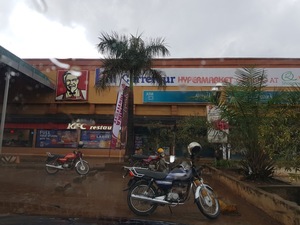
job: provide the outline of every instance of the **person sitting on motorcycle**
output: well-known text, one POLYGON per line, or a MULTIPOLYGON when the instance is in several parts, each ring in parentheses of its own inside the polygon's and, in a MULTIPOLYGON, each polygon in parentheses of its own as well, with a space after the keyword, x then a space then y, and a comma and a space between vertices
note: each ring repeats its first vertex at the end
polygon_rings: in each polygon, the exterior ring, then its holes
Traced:
POLYGON ((143 153, 143 152, 142 148, 136 148, 135 150, 135 154, 140 155, 144 154, 143 153))
POLYGON ((158 148, 156 152, 157 152, 158 155, 162 158, 166 157, 165 156, 164 149, 162 148, 158 148))
POLYGON ((164 149, 162 148, 158 148, 156 152, 159 155, 160 159, 158 163, 158 171, 164 172, 168 172, 169 168, 168 170, 168 165, 169 163, 165 160, 165 156, 164 149))

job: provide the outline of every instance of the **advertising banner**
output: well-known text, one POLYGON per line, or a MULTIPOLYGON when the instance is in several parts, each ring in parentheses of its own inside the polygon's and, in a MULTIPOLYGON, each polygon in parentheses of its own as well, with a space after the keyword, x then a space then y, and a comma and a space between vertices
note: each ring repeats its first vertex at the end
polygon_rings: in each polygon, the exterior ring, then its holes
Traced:
POLYGON ((130 87, 126 86, 123 92, 124 97, 123 100, 123 110, 122 115, 123 115, 122 119, 121 128, 121 138, 120 143, 122 148, 125 148, 127 141, 127 131, 128 113, 128 102, 129 92, 129 88, 130 87))
POLYGON ((110 147, 111 133, 110 131, 105 131, 87 130, 83 130, 85 131, 81 131, 81 142, 82 140, 84 144, 84 148, 108 148, 110 147))
POLYGON ((77 131, 75 130, 44 130, 40 129, 42 130, 37 130, 36 145, 36 147, 45 148, 57 148, 72 147, 72 148, 77 146, 77 131))
POLYGON ((119 91, 117 96, 117 100, 115 109, 113 125, 110 145, 111 149, 115 149, 117 144, 118 139, 120 140, 121 133, 121 129, 123 116, 123 112, 124 94, 124 90, 128 87, 128 83, 123 79, 121 79, 119 87, 119 91))

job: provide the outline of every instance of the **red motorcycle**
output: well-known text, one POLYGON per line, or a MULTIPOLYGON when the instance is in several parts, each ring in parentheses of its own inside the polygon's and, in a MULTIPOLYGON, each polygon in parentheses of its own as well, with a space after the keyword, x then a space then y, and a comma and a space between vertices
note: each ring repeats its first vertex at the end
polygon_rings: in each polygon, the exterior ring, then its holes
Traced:
POLYGON ((156 154, 157 155, 152 155, 146 156, 148 155, 142 155, 134 154, 133 156, 132 154, 130 161, 130 165, 136 167, 141 167, 148 168, 152 170, 156 170, 156 165, 159 160, 160 160, 160 156, 156 154))
POLYGON ((166 164, 169 164, 164 160, 165 154, 163 148, 158 148, 155 153, 156 154, 150 155, 146 155, 136 154, 132 155, 129 161, 130 166, 136 167, 140 167, 147 168, 154 171, 162 171, 163 169, 167 169, 166 164), (164 165, 164 168, 162 168, 162 165, 164 165))
POLYGON ((76 172, 80 175, 87 175, 90 169, 89 165, 87 161, 83 160, 83 155, 81 151, 79 149, 83 147, 83 142, 79 142, 78 147, 77 145, 77 150, 75 150, 71 153, 65 154, 67 155, 53 154, 47 151, 47 156, 46 165, 45 169, 48 174, 56 174, 59 170, 70 169, 74 169, 75 167, 76 172))

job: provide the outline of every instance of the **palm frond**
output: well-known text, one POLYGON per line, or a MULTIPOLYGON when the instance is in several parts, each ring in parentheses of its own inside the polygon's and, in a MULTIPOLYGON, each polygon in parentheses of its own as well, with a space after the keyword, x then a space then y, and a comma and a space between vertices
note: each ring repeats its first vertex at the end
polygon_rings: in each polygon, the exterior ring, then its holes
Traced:
POLYGON ((254 68, 249 68, 237 69, 235 73, 236 75, 236 80, 238 85, 242 87, 261 88, 266 86, 267 79, 267 75, 264 69, 258 68, 256 68, 252 67, 254 68))
MULTIPOLYGON (((148 77, 154 81, 159 87, 165 86, 164 73, 158 70, 152 69, 152 57, 161 55, 164 56, 170 54, 167 48, 164 44, 164 39, 160 38, 152 39, 147 43, 141 38, 141 34, 136 36, 132 35, 126 36, 117 34, 116 32, 112 32, 112 34, 102 33, 99 38, 100 42, 97 47, 99 52, 104 54, 104 59, 101 60, 103 65, 105 76, 97 82, 95 86, 97 90, 102 90, 105 86, 105 81, 115 80, 126 74, 128 75, 130 82, 130 88, 132 88, 133 82, 143 76, 148 77)), ((107 83, 108 88, 111 83, 107 83)))
POLYGON ((159 70, 149 69, 147 70, 145 70, 143 75, 150 78, 153 83, 153 84, 157 84, 160 88, 161 87, 165 88, 166 84, 166 76, 165 72, 159 70))
POLYGON ((298 84, 295 85, 287 89, 286 94, 286 103, 290 105, 300 105, 300 85, 298 84))
POLYGON ((128 47, 128 40, 126 36, 124 35, 120 35, 115 32, 114 31, 111 35, 107 33, 101 33, 101 35, 99 38, 100 41, 98 45, 97 44, 98 52, 104 54, 108 54, 108 57, 118 58, 122 57, 122 54, 127 51, 128 47))
POLYGON ((151 41, 149 45, 146 49, 147 54, 148 54, 154 57, 157 56, 166 56, 170 54, 169 50, 168 49, 166 44, 164 42, 166 41, 162 38, 158 38, 151 40, 151 41))

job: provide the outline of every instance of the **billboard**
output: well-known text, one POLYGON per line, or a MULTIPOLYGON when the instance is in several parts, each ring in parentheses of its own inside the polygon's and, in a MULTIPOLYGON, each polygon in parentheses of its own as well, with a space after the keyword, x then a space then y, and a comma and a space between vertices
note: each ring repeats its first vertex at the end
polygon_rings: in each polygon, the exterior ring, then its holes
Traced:
MULTIPOLYGON (((235 83, 235 74, 236 70, 242 68, 153 68, 162 71, 166 74, 164 78, 167 86, 174 86, 183 88, 187 86, 215 86, 216 83, 235 83)), ((260 68, 264 69, 267 74, 267 86, 272 87, 290 87, 300 85, 300 68, 260 68)), ((150 77, 146 77, 141 75, 138 79, 134 80, 134 86, 153 86, 153 81, 150 77)), ((97 67, 96 72, 96 76, 95 83, 101 75, 101 69, 97 67)), ((117 86, 119 83, 119 81, 114 81, 111 85, 117 86)), ((129 81, 127 74, 124 74, 124 78, 128 83, 129 81)))
POLYGON ((56 96, 56 100, 80 101, 86 101, 87 99, 88 83, 88 70, 79 71, 65 70, 58 70, 57 75, 57 83, 56 96))

